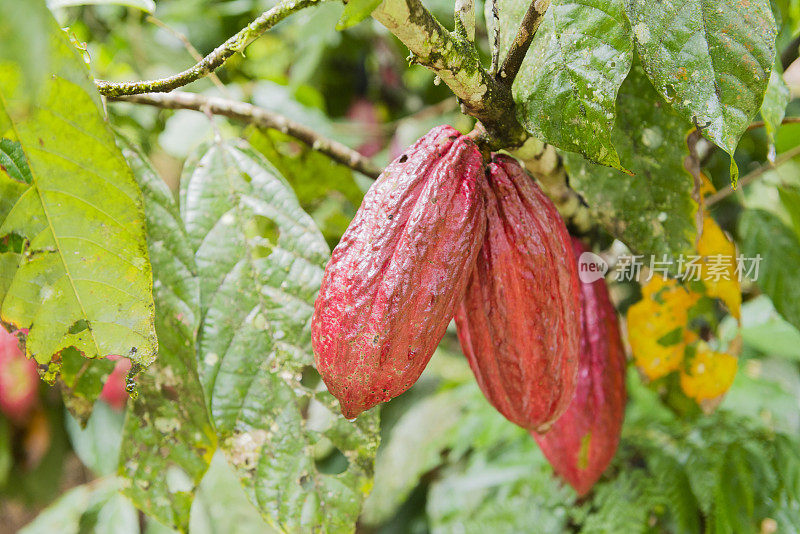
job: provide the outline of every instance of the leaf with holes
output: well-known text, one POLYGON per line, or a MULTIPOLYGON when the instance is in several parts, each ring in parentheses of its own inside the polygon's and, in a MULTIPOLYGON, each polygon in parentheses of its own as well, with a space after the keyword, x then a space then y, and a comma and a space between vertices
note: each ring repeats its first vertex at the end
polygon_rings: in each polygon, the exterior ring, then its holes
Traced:
POLYGON ((562 149, 578 152, 595 162, 621 169, 620 159, 614 147, 611 136, 615 118, 617 93, 631 67, 633 55, 633 43, 622 0, 607 2, 596 0, 553 1, 534 38, 529 52, 513 85, 514 99, 521 104, 519 112, 520 121, 533 135, 562 149))
POLYGON ((326 390, 312 366, 310 319, 329 249, 310 217, 302 209, 287 183, 271 165, 246 143, 220 142, 200 151, 186 166, 181 183, 181 212, 195 256, 200 280, 201 323, 198 350, 200 377, 222 448, 262 515, 276 526, 290 532, 307 531, 315 524, 328 531, 351 530, 371 484, 373 458, 377 447, 377 419, 373 413, 350 423, 338 414, 338 404, 326 390))
POLYGON ((632 176, 617 170, 592 164, 574 154, 565 154, 565 162, 569 171, 570 183, 588 202, 591 213, 614 235, 636 252, 643 254, 672 254, 675 258, 681 253, 691 250, 696 235, 695 220, 696 204, 692 199, 693 179, 683 167, 683 161, 687 154, 685 135, 691 126, 669 108, 661 103, 639 65, 635 65, 620 91, 618 99, 620 112, 617 118, 613 138, 618 153, 633 172, 632 176))
MULTIPOLYGON (((33 100, 20 66, 25 57, 4 57, 0 65, 0 160, 13 162, 13 167, 4 163, 0 175, 0 187, 3 193, 0 233, 6 246, 2 254, 2 321, 18 329, 28 329, 26 348, 28 356, 49 365, 48 378, 53 378, 61 366, 70 367, 70 386, 79 401, 71 406, 80 417, 87 417, 102 381, 82 379, 94 374, 93 365, 107 363, 93 359, 109 355, 128 355, 135 363, 147 367, 155 358, 157 346, 154 324, 151 269, 146 247, 141 193, 104 120, 100 100, 83 60, 51 18, 48 46, 53 70, 33 100), (77 350, 59 357, 70 346, 77 350)), ((20 9, 34 9, 38 2, 20 3, 20 9)))
MULTIPOLYGON (((689 0, 685 2, 655 2, 647 0, 631 0, 628 4, 628 13, 644 67, 660 95, 687 120, 694 120, 702 127, 704 135, 726 151, 732 158, 739 139, 760 107, 775 59, 775 44, 776 28, 769 0, 689 0)), ((739 171, 731 158, 731 179, 736 184, 739 171)))
POLYGON ((277 130, 250 128, 248 142, 274 165, 290 184, 304 210, 310 214, 330 245, 335 246, 348 226, 363 198, 363 193, 354 180, 353 172, 347 167, 334 162, 326 156, 277 130))
POLYGON ((160 343, 158 360, 138 379, 139 396, 131 405, 125 422, 118 474, 127 479, 122 491, 140 509, 161 522, 183 532, 188 531, 190 511, 197 488, 209 465, 218 442, 206 409, 203 392, 198 376, 194 337, 199 321, 199 282, 193 253, 176 204, 171 191, 141 154, 125 143, 121 143, 126 157, 143 192, 147 222, 147 236, 153 269, 156 303, 156 328, 160 343))

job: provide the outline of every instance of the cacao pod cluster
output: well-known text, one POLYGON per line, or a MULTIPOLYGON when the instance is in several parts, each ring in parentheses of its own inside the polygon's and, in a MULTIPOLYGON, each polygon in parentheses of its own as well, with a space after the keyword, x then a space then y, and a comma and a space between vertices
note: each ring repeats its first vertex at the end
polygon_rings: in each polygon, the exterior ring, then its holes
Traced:
POLYGON ((485 398, 508 420, 530 431, 557 473, 583 495, 597 481, 616 451, 625 406, 625 358, 616 316, 603 279, 585 284, 579 280, 577 258, 584 250, 580 242, 570 236, 554 205, 514 159, 495 154, 487 165, 473 140, 446 125, 432 129, 389 165, 367 193, 362 204, 327 265, 312 320, 312 339, 317 368, 330 392, 339 399, 343 415, 349 419, 408 390, 420 376, 454 317, 460 343, 485 398))

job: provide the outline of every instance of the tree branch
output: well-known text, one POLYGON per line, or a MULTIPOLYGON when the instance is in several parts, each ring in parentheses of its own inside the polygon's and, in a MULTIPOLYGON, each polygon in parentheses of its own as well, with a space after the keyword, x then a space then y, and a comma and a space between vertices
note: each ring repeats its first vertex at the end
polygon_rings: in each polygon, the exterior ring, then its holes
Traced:
POLYGON ((382 170, 369 160, 354 150, 338 142, 321 136, 311 129, 276 113, 246 103, 215 97, 209 97, 186 92, 148 94, 117 96, 109 97, 109 100, 148 105, 165 109, 187 109, 220 115, 266 128, 276 129, 296 139, 336 161, 372 178, 377 178, 382 170))
POLYGON ((512 43, 502 66, 498 74, 498 78, 504 83, 510 87, 518 73, 529 48, 533 38, 550 4, 550 0, 532 0, 524 16, 517 33, 512 43))
POLYGON ((522 144, 528 136, 516 117, 514 104, 509 87, 499 82, 484 69, 473 44, 456 33, 449 32, 431 14, 419 0, 384 0, 371 15, 406 45, 412 54, 412 60, 431 69, 446 83, 461 102, 463 111, 479 120, 488 134, 480 141, 491 149, 515 147, 522 144))
POLYGON ((95 82, 101 94, 109 97, 127 95, 158 92, 168 92, 186 85, 203 77, 214 71, 237 52, 244 50, 248 44, 288 16, 302 9, 321 3, 326 0, 294 0, 283 2, 265 12, 192 67, 178 74, 165 78, 147 81, 117 83, 99 80, 95 82))
MULTIPOLYGON (((768 163, 762 165, 750 172, 738 181, 738 186, 742 187, 749 184, 763 176, 767 171, 772 170, 800 155, 800 146, 797 146, 783 153, 775 160, 774 164, 768 163)), ((713 194, 708 196, 705 201, 705 206, 709 207, 719 202, 736 191, 733 187, 729 185, 725 188, 720 190, 713 194)))

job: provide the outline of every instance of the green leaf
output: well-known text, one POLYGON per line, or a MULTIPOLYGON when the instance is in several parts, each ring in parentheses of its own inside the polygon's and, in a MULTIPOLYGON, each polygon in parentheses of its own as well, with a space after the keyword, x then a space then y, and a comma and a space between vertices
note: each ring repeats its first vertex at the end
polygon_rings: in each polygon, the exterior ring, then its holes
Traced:
POLYGON ((770 161, 774 161, 775 157, 775 136, 782 123, 788 103, 791 99, 791 95, 790 90, 783 77, 780 63, 776 63, 771 73, 769 82, 760 111, 765 124, 765 128, 770 144, 769 157, 770 161))
POLYGON ((154 0, 47 0, 47 5, 51 10, 75 6, 86 5, 118 5, 131 7, 140 9, 148 13, 154 13, 156 6, 154 0))
POLYGON ((42 0, 29 0, 22 2, 11 0, 0 0, 0 69, 6 61, 15 62, 15 67, 20 69, 24 78, 24 84, 30 91, 19 98, 28 100, 28 103, 39 96, 39 91, 45 82, 47 74, 51 71, 52 50, 49 44, 51 37, 51 16, 42 0))
POLYGON ((766 211, 750 209, 744 212, 739 222, 740 245, 744 256, 748 258, 755 258, 760 254, 759 272, 755 282, 771 299, 777 311, 790 323, 800 329, 800 272, 797 267, 800 263, 800 240, 796 234, 774 215, 766 211))
POLYGON ((118 463, 122 434, 122 427, 124 419, 124 413, 114 409, 104 402, 97 402, 86 425, 83 429, 77 420, 67 415, 65 420, 67 432, 70 438, 71 445, 83 464, 92 470, 95 475, 102 476, 114 474, 118 463))
POLYGON ((674 257, 691 249, 696 235, 695 221, 696 204, 692 199, 693 180, 682 164, 687 152, 685 138, 689 125, 674 112, 659 102, 654 90, 643 74, 641 66, 635 65, 622 87, 618 96, 619 111, 613 136, 615 146, 622 159, 633 172, 632 176, 617 170, 592 164, 574 154, 565 154, 565 163, 569 171, 570 183, 586 200, 592 213, 610 233, 622 241, 634 251, 643 254, 670 254, 674 257))
POLYGON ((625 15, 623 1, 581 0, 577 1, 559 0, 551 4, 535 36, 529 52, 513 85, 514 99, 520 103, 519 118, 528 131, 538 138, 561 149, 580 153, 592 161, 619 169, 623 168, 612 141, 617 93, 631 67, 633 55, 633 44, 630 27, 625 15))
POLYGON ((349 422, 340 415, 337 401, 327 392, 314 369, 310 343, 310 319, 329 250, 321 234, 278 172, 246 143, 220 142, 201 152, 186 166, 181 182, 181 211, 198 266, 202 315, 198 349, 200 376, 222 449, 236 469, 250 497, 268 521, 285 531, 306 531, 313 525, 332 531, 352 530, 363 500, 371 487, 372 464, 377 445, 377 418, 374 412, 349 422))
MULTIPOLYGON (((0 134, 4 155, 17 161, 14 169, 0 173, 0 189, 12 195, 4 198, 0 236, 15 236, 24 242, 22 254, 0 261, 3 271, 2 320, 19 329, 28 328, 26 354, 41 364, 50 364, 47 378, 53 378, 61 365, 50 360, 67 347, 74 347, 85 356, 69 384, 82 399, 80 416, 85 417, 100 389, 94 380, 92 390, 82 388, 81 376, 91 373, 93 359, 113 354, 127 356, 143 367, 154 361, 158 343, 154 332, 151 270, 145 243, 141 193, 104 120, 100 99, 82 59, 52 18, 48 22, 47 46, 53 69, 33 103, 28 98, 35 91, 21 74, 25 55, 3 57, 0 61, 0 134)), ((14 3, 22 10, 33 9, 37 2, 14 3)))
POLYGON ((705 136, 722 148, 731 156, 731 179, 735 186, 739 172, 732 158, 739 139, 760 107, 775 59, 775 24, 769 0, 690 0, 681 3, 632 0, 628 4, 628 12, 639 53, 646 71, 661 96, 686 119, 700 125, 705 136))
POLYGON ((740 333, 745 346, 755 349, 767 355, 780 357, 800 361, 800 331, 786 321, 778 314, 769 298, 764 294, 745 302, 742 307, 740 333))
POLYGON ((742 447, 737 444, 733 444, 728 447, 715 490, 715 496, 713 512, 711 516, 711 531, 723 533, 732 532, 746 534, 756 531, 752 520, 754 508, 754 486, 753 475, 745 457, 742 447))
MULTIPOLYGON (((36 519, 20 530, 20 534, 50 534, 56 532, 63 534, 78 534, 86 531, 81 529, 82 523, 85 525, 87 521, 97 524, 97 516, 107 502, 116 496, 119 485, 119 481, 114 477, 98 479, 88 484, 72 488, 38 515, 36 519)), ((113 532, 125 532, 125 529, 116 530, 126 525, 117 524, 113 532)))
POLYGON ((159 357, 156 363, 140 376, 138 398, 131 404, 124 428, 124 438, 119 463, 119 474, 127 478, 123 492, 142 510, 162 523, 182 531, 188 529, 191 508, 195 493, 217 447, 216 436, 209 418, 197 368, 194 337, 199 324, 199 284, 194 256, 177 205, 170 190, 140 153, 122 141, 126 157, 144 194, 148 241, 155 279, 156 313, 156 328, 160 342, 159 357))
POLYGON ((786 186, 788 187, 779 187, 778 190, 781 203, 789 215, 794 231, 800 240, 800 188, 786 186))
POLYGON ((279 532, 270 527, 263 519, 258 511, 249 500, 234 470, 227 462, 221 451, 216 453, 198 489, 198 493, 192 508, 190 530, 191 534, 247 534, 251 533, 270 534, 279 532))
POLYGON ((375 464, 375 486, 366 501, 362 519, 366 524, 377 525, 389 519, 417 484, 419 477, 442 463, 442 451, 451 444, 454 427, 460 424, 465 406, 465 396, 455 394, 453 389, 429 397, 413 405, 401 417, 394 426, 383 447, 379 449, 375 464))
POLYGON ((344 30, 357 24, 369 17, 376 7, 380 4, 382 0, 348 0, 345 4, 344 10, 336 26, 336 30, 344 30))

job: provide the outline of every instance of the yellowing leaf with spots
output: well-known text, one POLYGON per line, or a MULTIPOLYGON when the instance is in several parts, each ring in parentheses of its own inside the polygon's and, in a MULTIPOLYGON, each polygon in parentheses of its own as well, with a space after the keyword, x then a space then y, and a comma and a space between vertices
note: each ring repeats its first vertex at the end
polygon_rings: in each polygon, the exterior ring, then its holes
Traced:
POLYGON ((98 359, 110 355, 128 356, 139 366, 147 366, 156 358, 157 344, 154 323, 151 268, 146 245, 142 195, 104 119, 100 99, 83 60, 41 2, 16 2, 14 6, 33 18, 47 22, 48 35, 42 47, 49 59, 49 75, 34 85, 24 74, 26 57, 10 52, 0 59, 0 155, 5 165, 0 168, 0 235, 7 245, 0 250, 0 299, 3 322, 27 332, 26 355, 47 366, 49 379, 60 369, 71 394, 68 404, 80 418, 88 416, 110 362, 98 359))
POLYGON ((737 266, 737 261, 735 244, 728 238, 710 215, 705 215, 703 223, 703 229, 697 247, 698 253, 701 257, 701 278, 706 288, 706 295, 721 299, 735 318, 739 319, 741 304, 741 291, 736 270, 737 266))
POLYGON ((724 394, 730 387, 735 377, 737 369, 737 359, 729 354, 712 351, 705 343, 699 342, 695 354, 681 371, 680 378, 681 388, 686 395, 694 399, 699 403, 717 398, 724 394))
POLYGON ((655 380, 679 369, 683 359, 686 346, 688 314, 690 309, 701 296, 689 291, 674 280, 653 274, 652 278, 642 289, 643 299, 629 308, 627 316, 628 335, 635 362, 649 379, 655 380))

